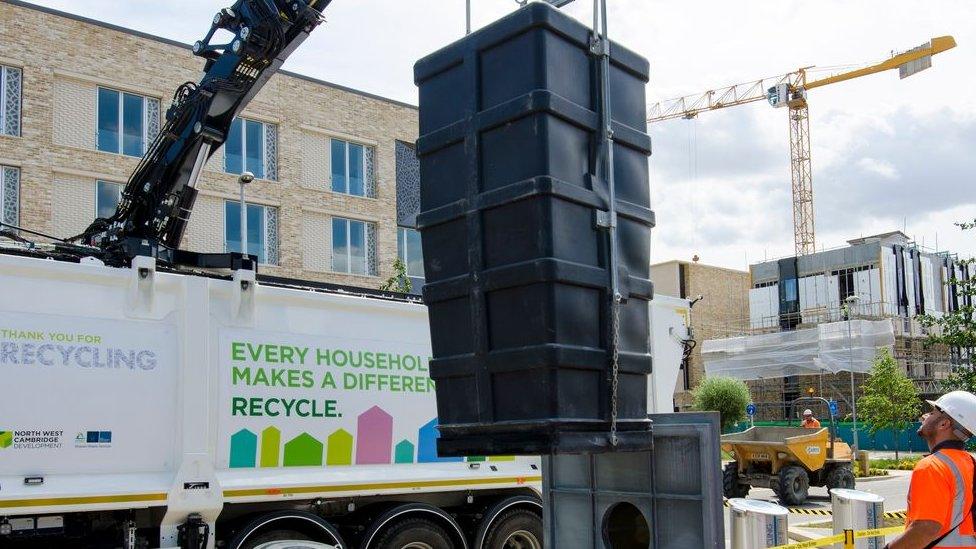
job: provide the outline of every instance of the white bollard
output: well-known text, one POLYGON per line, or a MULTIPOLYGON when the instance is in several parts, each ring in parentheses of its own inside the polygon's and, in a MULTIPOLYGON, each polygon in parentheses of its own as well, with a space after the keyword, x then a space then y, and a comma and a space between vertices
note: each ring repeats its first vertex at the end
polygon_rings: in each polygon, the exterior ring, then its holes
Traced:
MULTIPOLYGON (((841 534, 847 529, 856 531, 860 530, 880 528, 884 527, 884 498, 878 495, 862 491, 847 489, 830 489, 833 513, 833 534, 841 534)), ((886 543, 882 537, 855 540, 855 549, 882 549, 886 543)), ((844 546, 838 543, 835 548, 840 549, 844 546)))
POLYGON ((732 543, 732 549, 758 549, 778 546, 788 543, 788 510, 784 507, 765 501, 737 498, 729 500, 730 514, 730 531, 732 543))

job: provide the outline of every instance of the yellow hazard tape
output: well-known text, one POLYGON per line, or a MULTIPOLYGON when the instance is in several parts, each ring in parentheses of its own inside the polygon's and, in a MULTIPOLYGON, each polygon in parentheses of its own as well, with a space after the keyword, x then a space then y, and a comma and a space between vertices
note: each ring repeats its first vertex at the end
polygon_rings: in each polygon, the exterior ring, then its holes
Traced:
POLYGON ((841 543, 846 547, 854 547, 854 540, 859 539, 885 536, 902 532, 905 528, 902 526, 884 528, 855 531, 848 530, 843 533, 823 538, 790 544, 782 545, 771 548, 772 549, 801 549, 821 547, 841 543))
MULTIPOLYGON (((832 509, 810 508, 787 508, 790 514, 814 515, 823 516, 832 516, 832 509)), ((896 511, 892 512, 887 512, 883 514, 883 517, 887 519, 903 519, 907 518, 907 511, 896 511)), ((729 500, 724 497, 723 502, 723 507, 730 507, 729 500)))

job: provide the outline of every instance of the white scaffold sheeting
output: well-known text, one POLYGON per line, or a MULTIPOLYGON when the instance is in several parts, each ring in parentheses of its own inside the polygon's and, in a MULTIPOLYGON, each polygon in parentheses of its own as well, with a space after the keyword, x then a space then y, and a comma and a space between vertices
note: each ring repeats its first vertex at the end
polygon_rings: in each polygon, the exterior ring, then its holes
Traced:
POLYGON ((869 372, 879 349, 892 348, 894 344, 894 330, 890 320, 871 321, 867 320, 852 320, 850 324, 850 338, 848 322, 824 323, 812 328, 774 333, 703 341, 702 352, 706 375, 738 378, 744 380, 765 379, 797 375, 818 374, 824 371, 836 373, 842 371, 869 372))

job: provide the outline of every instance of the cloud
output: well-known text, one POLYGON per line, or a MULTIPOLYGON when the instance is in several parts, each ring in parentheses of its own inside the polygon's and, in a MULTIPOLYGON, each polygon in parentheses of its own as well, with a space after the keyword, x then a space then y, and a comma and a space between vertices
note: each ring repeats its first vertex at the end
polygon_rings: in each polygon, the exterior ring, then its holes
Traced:
POLYGON ((857 165, 864 172, 878 176, 884 179, 892 180, 898 178, 898 174, 896 169, 890 162, 869 157, 865 157, 857 161, 857 165))

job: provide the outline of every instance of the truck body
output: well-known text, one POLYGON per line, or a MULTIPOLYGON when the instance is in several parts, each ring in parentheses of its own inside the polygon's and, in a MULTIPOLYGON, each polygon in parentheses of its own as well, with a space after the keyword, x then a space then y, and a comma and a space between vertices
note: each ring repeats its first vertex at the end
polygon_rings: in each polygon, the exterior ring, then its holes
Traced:
MULTIPOLYGON (((455 547, 487 547, 485 538, 506 505, 540 514, 540 473, 537 458, 503 456, 437 457, 435 388, 427 373, 430 343, 425 306, 404 296, 346 288, 313 288, 299 284, 258 282, 254 271, 240 270, 224 277, 157 271, 154 259, 137 256, 131 268, 106 267, 96 260, 59 261, 0 254, 0 527, 0 544, 50 540, 105 540, 108 547, 153 547, 251 547, 237 541, 260 517, 277 517, 271 525, 291 520, 290 531, 316 517, 333 529, 335 547, 381 547, 374 541, 397 517, 421 515, 438 524, 454 538, 455 547)), ((649 410, 669 411, 681 356, 688 302, 659 297, 654 308, 655 365, 649 410)))

